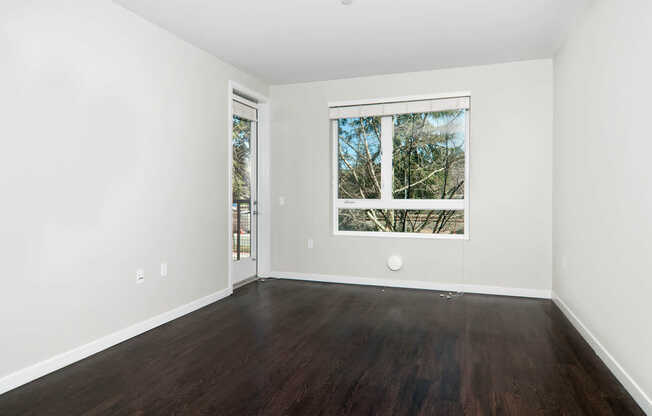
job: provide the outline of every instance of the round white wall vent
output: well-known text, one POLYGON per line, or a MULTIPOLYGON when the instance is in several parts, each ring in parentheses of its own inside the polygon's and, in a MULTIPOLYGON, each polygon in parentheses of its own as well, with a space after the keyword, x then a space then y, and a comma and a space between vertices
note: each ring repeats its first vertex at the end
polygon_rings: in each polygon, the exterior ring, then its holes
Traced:
POLYGON ((402 268, 403 262, 401 257, 397 255, 393 255, 388 258, 387 262, 387 266, 390 270, 394 271, 398 271, 402 268))

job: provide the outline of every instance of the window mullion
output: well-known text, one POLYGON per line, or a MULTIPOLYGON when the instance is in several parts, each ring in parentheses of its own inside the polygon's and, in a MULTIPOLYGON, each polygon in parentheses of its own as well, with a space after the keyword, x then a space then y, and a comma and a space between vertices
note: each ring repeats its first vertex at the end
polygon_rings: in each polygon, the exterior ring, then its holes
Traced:
POLYGON ((381 120, 381 201, 392 201, 393 177, 392 157, 393 151, 393 116, 383 116, 381 120))

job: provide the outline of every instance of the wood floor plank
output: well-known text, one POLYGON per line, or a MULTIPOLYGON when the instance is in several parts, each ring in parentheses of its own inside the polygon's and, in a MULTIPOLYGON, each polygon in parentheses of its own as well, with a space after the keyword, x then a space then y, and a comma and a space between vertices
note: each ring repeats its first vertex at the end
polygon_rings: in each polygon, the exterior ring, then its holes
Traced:
POLYGON ((470 294, 448 301, 431 291, 329 284, 271 279, 241 287, 234 295, 0 396, 0 415, 123 415, 127 414, 182 415, 559 415, 641 415, 645 414, 551 301, 470 294))

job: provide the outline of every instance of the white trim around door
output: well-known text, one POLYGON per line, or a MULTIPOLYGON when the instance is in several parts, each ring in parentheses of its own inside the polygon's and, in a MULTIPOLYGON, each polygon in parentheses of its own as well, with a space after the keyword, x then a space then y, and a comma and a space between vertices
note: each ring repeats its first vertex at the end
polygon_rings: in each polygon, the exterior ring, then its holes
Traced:
POLYGON ((270 129, 270 102, 269 98, 245 86, 234 81, 229 81, 227 98, 228 102, 227 136, 226 147, 228 161, 227 166, 227 225, 230 231, 228 238, 228 252, 223 254, 227 255, 229 289, 234 289, 232 253, 233 249, 232 228, 232 170, 233 160, 232 156, 233 110, 233 103, 234 95, 242 96, 256 102, 258 114, 257 149, 257 169, 255 169, 257 188, 257 217, 255 222, 257 238, 257 275, 263 275, 271 270, 271 263, 269 254, 271 226, 269 221, 271 208, 270 191, 270 129))

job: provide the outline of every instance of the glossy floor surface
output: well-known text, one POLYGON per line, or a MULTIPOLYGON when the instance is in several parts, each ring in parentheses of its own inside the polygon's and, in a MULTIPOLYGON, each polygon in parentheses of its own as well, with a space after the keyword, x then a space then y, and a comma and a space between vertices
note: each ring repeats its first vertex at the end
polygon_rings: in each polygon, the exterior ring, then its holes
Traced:
POLYGON ((230 297, 146 333, 22 387, 0 396, 0 415, 171 415, 175 414, 236 415, 638 415, 644 414, 551 301, 468 294, 450 301, 440 297, 438 292, 289 281, 270 280, 248 284, 230 297))

